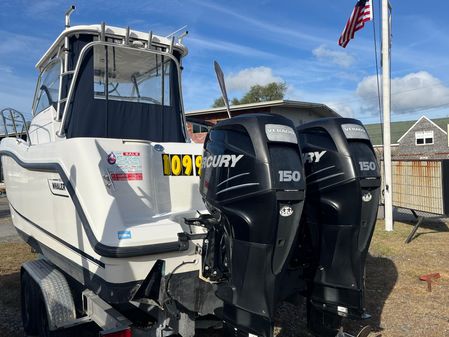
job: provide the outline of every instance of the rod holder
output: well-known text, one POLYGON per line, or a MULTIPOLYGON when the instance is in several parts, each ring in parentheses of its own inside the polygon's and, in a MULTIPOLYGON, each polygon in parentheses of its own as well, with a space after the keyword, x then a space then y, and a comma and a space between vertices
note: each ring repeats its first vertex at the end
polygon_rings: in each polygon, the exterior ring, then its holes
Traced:
POLYGON ((171 39, 171 41, 169 49, 169 53, 172 54, 173 52, 173 50, 175 39, 174 35, 171 39))
POLYGON ((126 29, 126 31, 124 43, 125 45, 129 45, 130 29, 129 25, 126 29))
POLYGON ((70 17, 73 12, 75 9, 76 8, 75 5, 71 5, 67 10, 65 13, 65 27, 68 28, 70 27, 70 17))
POLYGON ((151 30, 149 33, 148 40, 147 49, 152 49, 152 47, 153 33, 151 30))
POLYGON ((105 22, 102 22, 101 25, 100 40, 104 42, 105 40, 105 34, 106 26, 105 22))

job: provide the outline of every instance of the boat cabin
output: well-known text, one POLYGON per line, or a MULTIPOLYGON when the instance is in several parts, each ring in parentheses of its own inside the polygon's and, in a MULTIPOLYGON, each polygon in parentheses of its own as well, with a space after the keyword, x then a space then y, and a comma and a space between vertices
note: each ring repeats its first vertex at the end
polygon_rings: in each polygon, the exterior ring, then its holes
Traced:
POLYGON ((50 142, 55 140, 82 137, 132 139, 160 142, 186 142, 186 134, 182 100, 180 74, 182 57, 187 54, 187 50, 180 42, 176 43, 174 38, 166 38, 147 33, 103 25, 77 26, 68 28, 62 33, 36 65, 40 72, 32 107, 33 120, 30 127, 30 139, 32 144, 50 142))

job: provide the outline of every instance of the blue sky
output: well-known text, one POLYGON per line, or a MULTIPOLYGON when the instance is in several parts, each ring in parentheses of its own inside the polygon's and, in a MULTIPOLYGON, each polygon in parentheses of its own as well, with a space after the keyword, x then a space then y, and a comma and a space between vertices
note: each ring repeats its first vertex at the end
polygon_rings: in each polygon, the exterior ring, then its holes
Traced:
MULTIPOLYGON (((28 113, 30 109, 37 73, 33 66, 62 30, 66 8, 73 3, 78 7, 72 18, 72 24, 92 24, 104 21, 108 24, 166 35, 186 25, 189 35, 183 40, 190 52, 184 61, 183 88, 186 111, 207 108, 220 95, 213 70, 213 60, 217 60, 225 72, 230 97, 241 97, 252 84, 265 84, 272 81, 284 81, 288 87, 286 98, 328 104, 341 114, 357 118, 367 123, 379 122, 373 39, 373 23, 368 23, 344 49, 338 46, 337 41, 356 0, 238 1, 172 0, 132 1, 109 1, 89 0, 70 1, 48 0, 0 0, 0 107, 11 106, 28 113)), ((392 0, 393 12, 392 87, 393 120, 411 120, 423 115, 433 118, 449 116, 449 24, 448 20, 449 4, 444 1, 429 3, 416 0, 392 0)), ((379 2, 374 0, 376 15, 379 11, 379 2)), ((378 27, 381 16, 376 17, 378 27)))

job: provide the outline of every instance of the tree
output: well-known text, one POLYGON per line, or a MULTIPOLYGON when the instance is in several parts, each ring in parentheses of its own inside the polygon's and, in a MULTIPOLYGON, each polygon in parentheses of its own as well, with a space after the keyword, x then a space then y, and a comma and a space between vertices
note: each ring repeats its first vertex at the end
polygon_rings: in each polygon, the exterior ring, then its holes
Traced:
POLYGON ((220 98, 215 99, 213 105, 212 103, 212 108, 224 107, 225 105, 224 101, 222 97, 218 97, 220 98))
POLYGON ((237 98, 233 98, 230 103, 230 105, 236 105, 240 104, 240 102, 237 98))
POLYGON ((248 92, 240 99, 240 104, 246 104, 253 103, 270 101, 275 100, 280 100, 284 98, 285 92, 287 88, 286 84, 282 82, 272 82, 265 86, 257 85, 252 86, 248 92))
MULTIPOLYGON (((276 100, 280 100, 284 98, 285 93, 287 89, 286 83, 282 82, 273 82, 264 86, 260 85, 256 85, 252 86, 248 92, 240 99, 234 98, 231 101, 230 105, 247 104, 261 102, 276 100)), ((213 108, 226 106, 225 105, 222 97, 215 100, 212 106, 213 108)))
MULTIPOLYGON (((222 97, 218 97, 220 98, 215 99, 213 104, 212 107, 213 108, 224 107, 225 105, 224 101, 222 97)), ((236 105, 240 104, 239 100, 236 98, 234 98, 230 101, 230 105, 236 105)))

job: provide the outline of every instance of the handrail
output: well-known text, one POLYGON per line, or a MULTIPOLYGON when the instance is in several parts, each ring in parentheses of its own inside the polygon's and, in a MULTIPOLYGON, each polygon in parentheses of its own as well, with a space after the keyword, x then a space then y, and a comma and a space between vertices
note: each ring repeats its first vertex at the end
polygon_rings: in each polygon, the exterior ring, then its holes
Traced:
POLYGON ((31 142, 29 134, 28 126, 25 119, 24 115, 20 112, 12 108, 3 108, 0 112, 3 122, 4 127, 5 137, 9 137, 10 133, 8 130, 8 126, 7 121, 11 121, 14 131, 12 134, 15 134, 16 139, 21 139, 21 134, 25 132, 27 139, 28 145, 31 145, 31 142), (19 133, 17 126, 18 123, 16 122, 19 117, 22 124, 22 129, 19 133))

